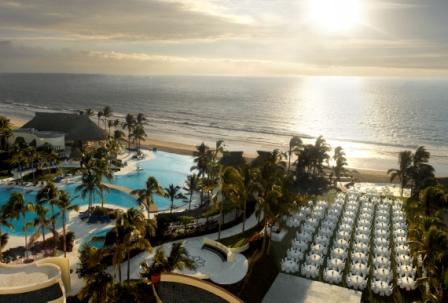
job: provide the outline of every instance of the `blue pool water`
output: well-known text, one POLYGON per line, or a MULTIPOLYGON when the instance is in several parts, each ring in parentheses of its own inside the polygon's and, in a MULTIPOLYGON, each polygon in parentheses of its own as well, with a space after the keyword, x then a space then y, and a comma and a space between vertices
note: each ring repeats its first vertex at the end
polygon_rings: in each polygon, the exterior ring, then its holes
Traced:
MULTIPOLYGON (((153 153, 152 159, 143 161, 139 164, 142 170, 125 175, 115 176, 111 183, 128 187, 132 189, 138 189, 143 188, 148 177, 153 176, 158 180, 161 186, 166 187, 171 183, 182 187, 193 163, 193 157, 162 152, 153 153)), ((136 200, 132 196, 121 191, 112 189, 104 192, 104 202, 127 208, 135 207, 138 205, 136 200)), ((0 206, 5 204, 8 200, 12 192, 22 192, 27 202, 35 202, 37 192, 32 190, 15 187, 0 187, 0 206)), ((69 193, 73 200, 73 204, 80 205, 84 205, 88 204, 88 199, 83 200, 75 190, 78 184, 74 183, 65 185, 62 188, 69 193)), ((23 221, 22 218, 9 221, 14 226, 11 228, 2 227, 2 231, 14 235, 19 236, 23 235, 23 221)), ((156 197, 155 200, 158 209, 167 209, 170 205, 170 201, 166 198, 156 197)), ((35 214, 29 212, 26 217, 26 221, 31 223, 35 218, 35 214)), ((100 203, 100 197, 96 196, 93 203, 100 203)), ((61 217, 57 223, 57 227, 62 226, 61 217)), ((175 205, 181 205, 183 201, 175 201, 175 205)), ((31 227, 27 230, 31 233, 34 230, 31 227)), ((51 216, 51 211, 49 210, 48 216, 51 216)))
POLYGON ((95 232, 91 235, 85 238, 85 239, 83 242, 83 244, 85 244, 89 246, 94 247, 98 249, 103 248, 104 244, 105 238, 107 234, 111 229, 112 228, 106 228, 95 232), (99 239, 94 239, 94 238, 98 238, 99 239))
MULTIPOLYGON (((154 176, 162 187, 167 187, 171 184, 177 185, 183 187, 185 181, 187 176, 190 172, 190 169, 193 164, 193 158, 190 156, 180 155, 158 151, 151 154, 153 159, 140 162, 139 166, 142 170, 125 175, 115 176, 112 182, 114 184, 124 186, 133 189, 139 189, 144 188, 146 181, 149 176, 154 176)), ((156 196, 155 199, 156 204, 159 210, 169 208, 170 204, 170 200, 169 199, 156 196)), ((175 205, 182 205, 182 201, 175 201, 175 205)))

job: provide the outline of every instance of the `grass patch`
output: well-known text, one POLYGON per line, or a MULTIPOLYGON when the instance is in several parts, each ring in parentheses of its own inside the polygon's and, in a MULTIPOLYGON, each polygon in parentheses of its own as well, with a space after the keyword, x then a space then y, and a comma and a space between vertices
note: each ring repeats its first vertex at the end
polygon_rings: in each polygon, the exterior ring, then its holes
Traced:
POLYGON ((257 225, 252 228, 247 230, 243 233, 238 234, 227 238, 220 239, 219 242, 227 246, 232 248, 236 248, 244 246, 253 235, 261 230, 264 227, 261 225, 257 225))

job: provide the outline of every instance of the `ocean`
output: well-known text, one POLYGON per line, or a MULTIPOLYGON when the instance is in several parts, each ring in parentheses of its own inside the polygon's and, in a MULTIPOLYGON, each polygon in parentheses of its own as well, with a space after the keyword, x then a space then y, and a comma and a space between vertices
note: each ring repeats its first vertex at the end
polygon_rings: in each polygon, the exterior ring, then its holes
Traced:
POLYGON ((296 135, 303 137, 307 143, 322 134, 333 147, 341 145, 346 151, 350 167, 366 169, 384 170, 397 165, 397 152, 406 149, 414 149, 420 145, 425 145, 432 155, 432 164, 436 167, 438 176, 448 176, 448 79, 419 79, 339 77, 218 77, 160 76, 121 76, 54 74, 0 74, 0 114, 31 118, 35 111, 78 111, 88 108, 99 109, 107 105, 112 107, 117 118, 122 118, 128 113, 144 113, 149 119, 147 131, 150 138, 188 144, 198 144, 203 141, 210 144, 219 139, 224 139, 229 149, 246 151, 252 153, 259 149, 287 148, 290 137, 296 135))

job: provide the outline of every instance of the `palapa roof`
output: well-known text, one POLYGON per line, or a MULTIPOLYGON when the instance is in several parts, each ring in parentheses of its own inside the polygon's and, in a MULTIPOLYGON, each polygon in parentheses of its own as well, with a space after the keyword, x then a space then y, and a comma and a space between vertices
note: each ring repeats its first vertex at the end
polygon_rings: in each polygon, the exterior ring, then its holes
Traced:
POLYGON ((228 166, 240 167, 245 165, 246 163, 245 159, 243 157, 243 151, 225 151, 223 155, 219 162, 223 165, 228 166))
POLYGON ((96 125, 87 115, 83 115, 67 113, 36 112, 34 118, 21 127, 29 129, 33 128, 42 131, 61 132, 65 133, 65 139, 69 141, 97 141, 107 139, 107 133, 96 125))

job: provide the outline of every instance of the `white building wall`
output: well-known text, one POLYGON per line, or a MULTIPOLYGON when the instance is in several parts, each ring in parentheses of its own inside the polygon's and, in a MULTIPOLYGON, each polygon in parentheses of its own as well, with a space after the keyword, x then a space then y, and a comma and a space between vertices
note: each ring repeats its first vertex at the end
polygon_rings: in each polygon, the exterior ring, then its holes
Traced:
POLYGON ((34 139, 36 142, 36 146, 38 147, 43 145, 47 143, 51 145, 56 149, 64 150, 65 148, 65 136, 63 135, 55 137, 47 138, 41 138, 37 135, 29 132, 13 131, 13 133, 11 137, 9 137, 8 141, 9 145, 13 145, 15 142, 16 138, 21 137, 24 139, 27 144, 30 144, 34 139))

